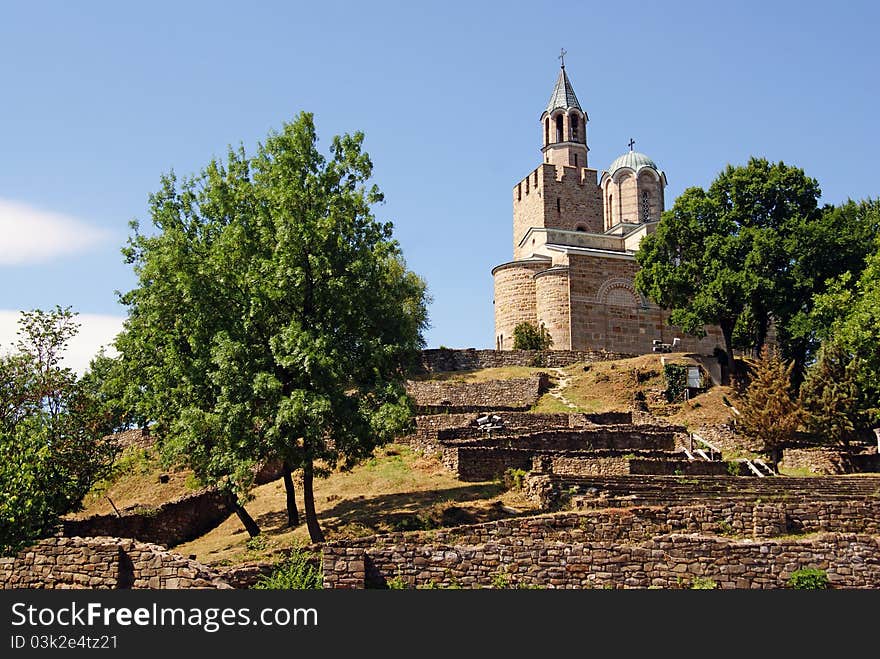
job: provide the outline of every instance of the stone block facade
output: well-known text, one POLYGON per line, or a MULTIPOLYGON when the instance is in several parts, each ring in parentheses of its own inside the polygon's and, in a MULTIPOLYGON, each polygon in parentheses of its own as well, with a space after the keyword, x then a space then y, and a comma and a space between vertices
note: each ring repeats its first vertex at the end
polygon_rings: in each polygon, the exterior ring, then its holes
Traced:
POLYGON ((833 588, 877 588, 880 584, 880 542, 874 501, 855 511, 837 502, 816 502, 810 506, 781 504, 766 505, 735 502, 712 506, 641 508, 524 517, 428 532, 402 533, 327 544, 323 551, 325 588, 384 588, 391 579, 402 579, 409 587, 428 586, 478 588, 506 582, 509 587, 581 588, 687 588, 696 577, 713 580, 721 588, 784 588, 792 572, 806 567, 825 570, 833 588), (791 537, 791 528, 816 529, 815 535, 791 537))
POLYGON ((206 489, 165 503, 155 508, 137 510, 119 515, 99 515, 79 520, 62 519, 62 532, 66 537, 83 536, 107 536, 136 539, 142 541, 171 547, 196 538, 217 526, 231 514, 233 501, 232 496, 214 489, 206 489))
POLYGON ((185 589, 193 588, 214 589, 227 589, 232 587, 217 572, 197 562, 167 551, 164 547, 132 540, 108 537, 53 537, 41 541, 19 552, 16 556, 0 558, 0 587, 7 589, 19 588, 46 589, 185 589))
POLYGON ((503 380, 492 380, 484 382, 408 381, 406 385, 408 395, 412 398, 419 413, 426 414, 491 411, 504 411, 527 410, 534 406, 540 397, 549 386, 549 377, 542 373, 532 377, 503 380))
POLYGON ((534 367, 561 368, 577 363, 586 363, 621 359, 634 356, 634 354, 613 353, 604 351, 548 350, 541 351, 531 350, 490 350, 437 348, 424 350, 420 353, 420 359, 412 371, 417 374, 475 370, 490 368, 517 367, 534 367))

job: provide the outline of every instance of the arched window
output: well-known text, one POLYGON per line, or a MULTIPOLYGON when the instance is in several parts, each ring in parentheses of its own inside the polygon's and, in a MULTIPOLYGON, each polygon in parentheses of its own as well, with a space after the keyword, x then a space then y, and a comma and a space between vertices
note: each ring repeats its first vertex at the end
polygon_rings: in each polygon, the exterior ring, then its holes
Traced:
POLYGON ((550 121, 549 117, 545 120, 544 143, 545 146, 549 144, 549 139, 550 121))
POLYGON ((579 165, 578 159, 578 155, 579 154, 575 153, 573 155, 573 163, 575 167, 578 167, 579 165))
POLYGON ((609 193, 608 200, 608 220, 610 226, 613 221, 613 194, 609 193))
POLYGON ((561 114, 556 116, 556 142, 560 142, 564 141, 563 122, 563 117, 561 114))
POLYGON ((576 115, 569 115, 570 133, 570 141, 577 141, 578 137, 578 119, 576 115))
POLYGON ((650 197, 649 192, 645 190, 646 191, 642 191, 642 221, 646 223, 650 221, 650 197))

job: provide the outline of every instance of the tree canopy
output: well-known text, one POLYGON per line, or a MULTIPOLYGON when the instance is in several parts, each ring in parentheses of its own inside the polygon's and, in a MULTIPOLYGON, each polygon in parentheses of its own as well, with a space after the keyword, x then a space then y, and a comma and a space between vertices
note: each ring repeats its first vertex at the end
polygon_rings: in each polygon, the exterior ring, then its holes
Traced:
POLYGON ((59 516, 79 509, 83 498, 95 482, 110 470, 116 447, 103 434, 106 423, 102 408, 89 396, 87 389, 72 370, 61 365, 64 348, 78 330, 73 311, 57 308, 48 312, 38 310, 23 313, 19 321, 19 338, 14 353, 0 356, 0 553, 7 554, 35 539, 52 532, 57 525, 59 516))
POLYGON ((669 321, 695 336, 704 336, 707 324, 721 327, 728 355, 734 348, 760 351, 773 325, 783 357, 796 360, 796 368, 801 369, 818 346, 811 318, 814 294, 823 292, 827 281, 846 271, 861 268, 866 251, 880 224, 865 206, 851 202, 839 208, 819 208, 820 185, 798 168, 753 157, 745 167, 727 166, 706 190, 696 187, 688 188, 662 217, 655 232, 645 237, 636 256, 640 269, 636 277, 637 289, 671 312, 669 321))
MULTIPOLYGON (((301 468, 306 518, 312 540, 323 539, 314 508, 312 481, 318 467, 351 466, 404 428, 411 414, 403 385, 403 369, 423 343, 422 332, 427 323, 425 282, 407 269, 389 223, 377 222, 371 208, 383 198, 377 187, 371 184, 372 162, 362 148, 362 133, 334 137, 328 159, 319 152, 312 114, 304 113, 267 138, 250 159, 241 148, 229 150, 225 163, 213 159, 200 174, 180 181, 173 173, 162 177, 161 188, 149 198, 153 232, 141 233, 136 222, 125 253, 139 280, 135 289, 121 296, 130 313, 117 343, 125 381, 125 394, 134 415, 151 421, 166 453, 188 464, 203 481, 229 487, 244 504, 255 463, 267 459, 282 460, 287 473, 301 468)), ((244 515, 249 532, 259 531, 244 515)))
POLYGON ((539 326, 529 322, 523 322, 516 325, 514 329, 514 349, 529 350, 547 350, 552 346, 553 340, 543 324, 539 326))

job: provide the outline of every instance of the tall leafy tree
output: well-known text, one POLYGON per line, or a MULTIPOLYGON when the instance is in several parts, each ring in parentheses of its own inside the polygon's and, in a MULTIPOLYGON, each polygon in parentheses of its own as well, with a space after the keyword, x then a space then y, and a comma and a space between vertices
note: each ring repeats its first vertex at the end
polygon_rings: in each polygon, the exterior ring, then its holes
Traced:
POLYGON ((315 511, 313 481, 320 468, 349 467, 404 428, 411 415, 403 384, 403 369, 423 344, 422 332, 427 323, 425 282, 407 269, 389 223, 377 222, 371 209, 383 196, 370 182, 372 163, 362 148, 363 134, 334 137, 328 159, 319 152, 312 114, 303 113, 259 145, 255 157, 247 158, 242 148, 229 151, 225 164, 213 159, 199 175, 180 181, 172 174, 163 177, 161 189, 150 198, 150 212, 155 232, 142 234, 136 225, 125 254, 138 276, 138 287, 121 297, 130 313, 117 344, 127 378, 126 395, 137 415, 151 420, 166 452, 186 462, 206 482, 223 484, 238 495, 238 513, 251 534, 260 531, 243 509, 255 462, 278 458, 284 463, 290 520, 297 518, 291 471, 301 469, 306 522, 313 542, 323 540, 315 511))
POLYGON ((107 421, 100 406, 90 397, 86 388, 73 371, 61 365, 61 358, 68 342, 78 330, 74 314, 68 309, 57 308, 48 312, 40 310, 23 313, 19 323, 19 339, 13 353, 0 356, 0 553, 9 554, 28 542, 54 531, 60 516, 79 509, 82 499, 96 480, 106 475, 111 467, 116 448, 111 440, 102 436, 107 421))
POLYGON ((873 241, 872 252, 866 260, 864 269, 858 277, 846 273, 830 284, 826 293, 816 296, 816 307, 813 314, 820 335, 823 339, 823 351, 835 356, 836 360, 844 367, 847 379, 852 378, 855 400, 826 411, 830 415, 834 409, 846 409, 845 415, 855 433, 868 435, 869 426, 880 424, 880 235, 873 241))
MULTIPOLYGON (((636 278, 636 287, 661 306, 671 310, 670 321, 692 335, 704 336, 706 325, 718 325, 723 333, 726 351, 730 355, 735 347, 759 350, 766 340, 772 321, 781 319, 784 323, 812 298, 814 283, 826 272, 829 277, 840 273, 832 264, 811 272, 812 278, 805 284, 796 272, 807 238, 803 227, 813 225, 823 216, 817 206, 820 190, 817 182, 804 174, 803 170, 780 163, 772 164, 764 159, 752 158, 745 167, 728 166, 705 191, 700 188, 688 188, 676 201, 672 209, 664 214, 655 232, 644 239, 636 256, 641 268, 636 278)), ((816 268, 823 264, 812 262, 809 266, 816 268)))

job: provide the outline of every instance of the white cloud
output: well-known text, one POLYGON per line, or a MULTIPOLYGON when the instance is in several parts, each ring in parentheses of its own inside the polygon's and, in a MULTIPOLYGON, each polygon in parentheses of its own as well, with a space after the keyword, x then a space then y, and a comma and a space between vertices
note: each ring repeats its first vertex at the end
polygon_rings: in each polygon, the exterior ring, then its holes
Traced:
POLYGON ((0 266, 22 265, 43 263, 57 257, 74 253, 87 249, 109 237, 107 231, 66 215, 37 209, 27 204, 0 198, 0 266))
MULTIPOLYGON (((115 351, 109 346, 121 329, 125 318, 116 316, 95 314, 78 314, 75 319, 81 326, 77 335, 72 338, 64 355, 63 364, 80 374, 84 373, 90 361, 97 353, 101 347, 107 347, 107 355, 116 355, 115 351)), ((17 341, 19 311, 0 310, 0 352, 7 353, 12 349, 17 341)))

